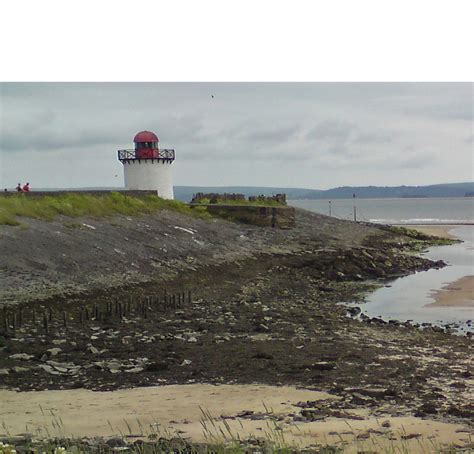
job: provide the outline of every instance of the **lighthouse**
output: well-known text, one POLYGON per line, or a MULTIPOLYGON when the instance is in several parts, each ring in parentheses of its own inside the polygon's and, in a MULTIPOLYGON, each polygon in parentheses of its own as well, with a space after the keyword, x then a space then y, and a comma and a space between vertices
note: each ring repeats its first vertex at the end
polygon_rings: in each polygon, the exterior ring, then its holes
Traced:
POLYGON ((135 148, 131 149, 118 150, 118 159, 123 164, 124 170, 124 174, 125 188, 131 190, 152 190, 157 191, 158 196, 165 199, 173 199, 172 169, 172 165, 175 159, 175 149, 160 149, 158 145, 159 139, 155 133, 148 131, 141 131, 135 135, 133 140, 135 148))

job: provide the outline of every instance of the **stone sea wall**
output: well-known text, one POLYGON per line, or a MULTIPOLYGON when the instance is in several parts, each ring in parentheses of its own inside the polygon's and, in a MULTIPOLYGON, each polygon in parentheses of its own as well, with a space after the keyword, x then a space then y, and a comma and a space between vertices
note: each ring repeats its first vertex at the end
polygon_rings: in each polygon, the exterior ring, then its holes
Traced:
POLYGON ((205 206, 208 211, 212 214, 229 220, 265 227, 270 227, 283 229, 287 229, 295 227, 295 208, 286 206, 276 207, 264 207, 248 205, 237 205, 209 204, 205 205, 199 204, 199 206, 205 206))

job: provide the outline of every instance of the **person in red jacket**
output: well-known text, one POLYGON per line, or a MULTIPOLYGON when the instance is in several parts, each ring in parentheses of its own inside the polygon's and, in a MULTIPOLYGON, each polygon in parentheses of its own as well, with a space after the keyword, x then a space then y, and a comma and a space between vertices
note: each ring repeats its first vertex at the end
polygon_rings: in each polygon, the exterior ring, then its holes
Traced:
POLYGON ((30 192, 29 182, 28 182, 23 186, 22 191, 25 192, 30 192))

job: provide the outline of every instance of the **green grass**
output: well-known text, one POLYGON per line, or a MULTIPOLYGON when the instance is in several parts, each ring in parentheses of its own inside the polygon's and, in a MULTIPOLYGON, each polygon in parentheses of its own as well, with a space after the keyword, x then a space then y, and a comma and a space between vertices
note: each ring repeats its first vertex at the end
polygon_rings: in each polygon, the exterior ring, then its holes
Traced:
POLYGON ((115 192, 102 196, 74 193, 58 196, 33 197, 23 194, 6 197, 0 197, 0 225, 18 225, 22 224, 16 217, 23 217, 50 221, 59 215, 73 218, 82 217, 104 218, 119 215, 130 215, 151 214, 161 210, 168 210, 195 217, 206 219, 211 217, 204 207, 191 208, 185 203, 174 200, 167 200, 151 195, 144 197, 134 197, 115 192))

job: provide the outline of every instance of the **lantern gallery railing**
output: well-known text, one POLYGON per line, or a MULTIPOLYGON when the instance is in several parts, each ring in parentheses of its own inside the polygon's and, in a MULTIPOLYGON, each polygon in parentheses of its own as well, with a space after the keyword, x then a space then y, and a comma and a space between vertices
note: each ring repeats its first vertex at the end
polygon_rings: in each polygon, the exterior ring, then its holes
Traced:
POLYGON ((157 150, 149 149, 141 149, 137 150, 131 149, 127 149, 125 150, 118 150, 118 158, 121 162, 142 159, 157 159, 169 161, 175 161, 175 149, 161 149, 157 150))

